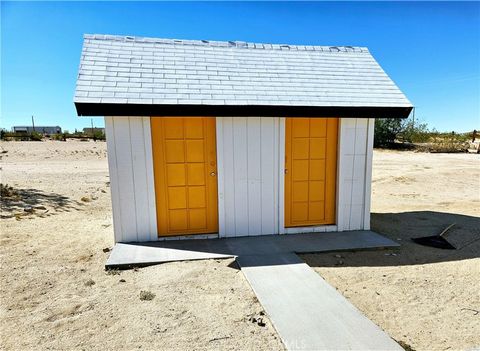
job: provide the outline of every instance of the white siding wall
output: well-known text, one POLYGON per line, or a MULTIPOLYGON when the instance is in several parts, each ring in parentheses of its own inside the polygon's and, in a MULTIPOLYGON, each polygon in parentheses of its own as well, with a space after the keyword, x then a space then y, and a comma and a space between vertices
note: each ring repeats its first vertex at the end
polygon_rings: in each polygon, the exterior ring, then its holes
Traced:
MULTIPOLYGON (((340 119, 339 134, 337 188, 337 225, 299 228, 284 228, 284 197, 283 165, 285 141, 284 136, 284 118, 256 117, 217 117, 217 138, 219 235, 225 237, 296 232, 370 229, 370 201, 374 119, 340 119)), ((115 238, 115 242, 146 241, 157 240, 157 231, 150 117, 105 117, 115 238)))
POLYGON ((371 174, 373 147, 373 139, 374 119, 369 119, 361 118, 357 119, 351 118, 344 118, 340 120, 339 143, 339 147, 337 201, 337 227, 339 231, 350 230, 370 229, 370 208, 371 174))
POLYGON ((279 213, 278 200, 279 118, 255 117, 217 117, 217 136, 219 211, 219 234, 223 237, 272 234, 278 233, 279 213))
POLYGON ((150 117, 105 117, 105 124, 107 140, 110 181, 115 239, 115 242, 148 241, 157 239, 157 232, 153 167, 150 124, 150 117))

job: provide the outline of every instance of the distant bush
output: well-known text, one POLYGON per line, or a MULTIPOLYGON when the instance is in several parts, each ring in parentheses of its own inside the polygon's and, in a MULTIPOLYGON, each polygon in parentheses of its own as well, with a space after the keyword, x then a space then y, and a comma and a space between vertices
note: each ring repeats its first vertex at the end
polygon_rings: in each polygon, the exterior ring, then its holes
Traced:
POLYGON ((396 118, 387 118, 383 119, 376 119, 375 123, 374 140, 374 147, 392 147, 397 142, 420 143, 428 142, 430 138, 430 132, 426 123, 415 121, 412 117, 405 120, 396 118))
POLYGON ((43 139, 43 135, 42 134, 35 131, 33 131, 30 135, 30 140, 35 141, 41 141, 43 139))
POLYGON ((98 130, 93 133, 93 139, 96 140, 105 140, 106 138, 105 139, 105 135, 102 131, 98 131, 98 130))
POLYGON ((456 133, 452 131, 453 132, 439 132, 434 129, 429 133, 434 142, 440 139, 443 141, 454 141, 463 143, 466 142, 470 141, 472 138, 472 134, 474 133, 456 133))
POLYGON ((469 133, 457 133, 453 132, 449 133, 440 133, 436 131, 432 131, 430 134, 430 143, 428 144, 429 152, 464 152, 468 151, 469 146, 469 142, 471 138, 469 133))
POLYGON ((427 123, 416 121, 412 118, 404 120, 387 118, 388 119, 376 119, 375 123, 374 140, 374 146, 384 148, 394 148, 413 149, 421 151, 434 152, 465 152, 469 146, 469 142, 473 137, 473 132, 465 133, 460 133, 450 132, 452 133, 439 132, 434 129, 429 129, 427 123))
POLYGON ((403 124, 403 129, 401 133, 404 141, 412 143, 424 143, 429 141, 430 137, 430 132, 426 123, 420 123, 413 120, 407 119, 403 124))
POLYGON ((51 139, 53 140, 62 141, 66 141, 67 134, 66 133, 62 133, 60 134, 55 134, 50 136, 51 139))
POLYGON ((374 140, 374 147, 389 147, 396 141, 397 135, 401 132, 403 128, 403 124, 401 119, 387 118, 383 119, 375 119, 374 140))

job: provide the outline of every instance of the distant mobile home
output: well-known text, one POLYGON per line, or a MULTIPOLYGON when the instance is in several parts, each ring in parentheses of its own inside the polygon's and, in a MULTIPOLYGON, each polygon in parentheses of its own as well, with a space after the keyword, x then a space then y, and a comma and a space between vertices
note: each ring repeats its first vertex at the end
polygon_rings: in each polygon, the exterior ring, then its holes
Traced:
POLYGON ((62 130, 60 126, 34 126, 36 127, 30 126, 13 126, 12 128, 12 132, 17 133, 23 133, 27 134, 31 133, 35 131, 35 132, 47 135, 54 134, 61 134, 62 130))
POLYGON ((336 231, 365 230, 370 229, 370 204, 374 118, 406 118, 413 106, 379 65, 365 47, 337 46, 310 46, 145 38, 103 35, 85 35, 74 101, 79 116, 105 116, 115 238, 115 242, 153 241, 170 237, 226 237, 336 231))

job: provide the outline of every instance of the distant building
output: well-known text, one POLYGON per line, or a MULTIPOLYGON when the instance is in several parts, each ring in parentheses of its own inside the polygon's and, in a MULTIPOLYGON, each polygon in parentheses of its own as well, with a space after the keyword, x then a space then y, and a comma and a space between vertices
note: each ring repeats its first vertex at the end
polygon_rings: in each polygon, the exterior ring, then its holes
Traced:
POLYGON ((13 126, 12 128, 12 132, 17 133, 23 133, 28 134, 33 132, 34 131, 45 135, 56 134, 61 134, 62 130, 60 126, 34 126, 36 127, 28 126, 13 126))
MULTIPOLYGON (((94 129, 93 127, 93 132, 95 133, 102 132, 100 133, 105 134, 105 128, 99 128, 95 127, 94 129)), ((92 134, 92 128, 83 128, 83 133, 86 134, 92 134)))

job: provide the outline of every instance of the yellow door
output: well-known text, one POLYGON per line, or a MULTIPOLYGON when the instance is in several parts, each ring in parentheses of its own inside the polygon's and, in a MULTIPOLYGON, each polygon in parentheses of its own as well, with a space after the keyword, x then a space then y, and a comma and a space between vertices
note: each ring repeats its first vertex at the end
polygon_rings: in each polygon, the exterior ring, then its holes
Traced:
POLYGON ((337 143, 338 119, 332 118, 286 118, 285 172, 285 227, 324 225, 335 223, 336 170, 337 166, 337 143))
POLYGON ((213 233, 218 232, 216 154, 215 118, 205 117, 151 117, 151 127, 156 197, 158 236, 166 236, 186 234, 213 233))

